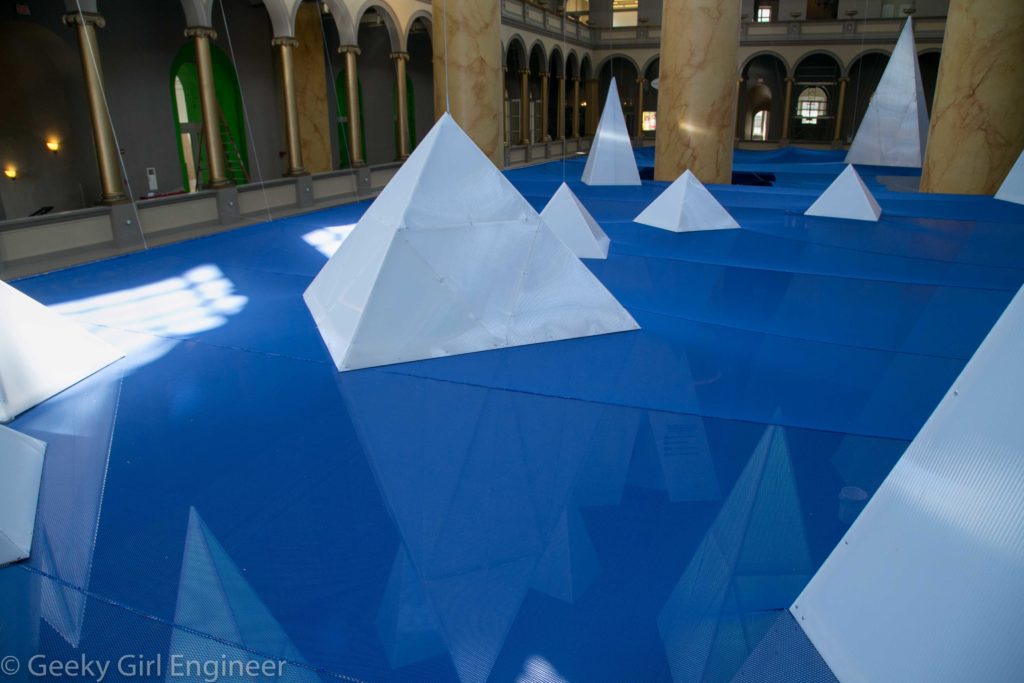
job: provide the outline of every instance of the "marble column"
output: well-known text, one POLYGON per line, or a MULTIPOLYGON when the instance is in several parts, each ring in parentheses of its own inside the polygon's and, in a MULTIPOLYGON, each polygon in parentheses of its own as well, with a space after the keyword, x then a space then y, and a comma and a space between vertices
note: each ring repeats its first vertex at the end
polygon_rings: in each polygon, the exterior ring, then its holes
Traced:
POLYGON ((540 101, 541 111, 541 121, 539 139, 538 141, 543 142, 548 139, 549 114, 548 110, 549 102, 549 73, 545 71, 540 72, 541 82, 541 97, 540 101))
POLYGON ((597 79, 588 79, 585 83, 585 98, 588 104, 586 108, 586 128, 588 135, 592 136, 595 134, 601 114, 601 107, 603 103, 599 101, 599 85, 597 79))
POLYGON ((360 113, 360 108, 358 78, 358 65, 357 58, 360 53, 359 47, 353 45, 339 46, 339 52, 345 55, 346 95, 348 114, 347 118, 348 138, 351 166, 356 167, 365 165, 362 146, 362 125, 360 113))
POLYGON ((188 27, 184 35, 194 40, 201 110, 206 148, 209 180, 206 187, 211 188, 231 187, 232 182, 227 179, 225 158, 221 133, 219 104, 217 100, 212 65, 212 59, 209 40, 217 38, 215 30, 209 27, 188 27))
POLYGON ((572 137, 577 139, 581 137, 580 122, 581 97, 580 84, 580 77, 572 77, 573 87, 573 103, 571 115, 572 133, 572 137))
POLYGON ((792 94, 794 79, 787 76, 785 80, 786 85, 785 90, 781 139, 788 140, 790 131, 791 123, 793 117, 791 109, 792 105, 792 94))
POLYGON ((292 51, 302 158, 306 171, 311 173, 328 172, 335 168, 337 153, 332 147, 332 128, 336 125, 337 105, 333 74, 328 74, 328 65, 324 52, 322 15, 319 5, 302 2, 296 15, 295 34, 298 44, 292 51))
POLYGON ((399 160, 405 160, 410 154, 410 147, 408 119, 409 112, 406 85, 407 78, 406 73, 406 63, 410 57, 408 52, 396 52, 391 54, 391 58, 394 62, 396 73, 397 110, 399 142, 399 160))
POLYGON ((994 194, 1024 147, 1024 129, 1021 108, 1024 79, 1021 56, 1024 45, 1024 3, 1019 0, 952 0, 949 7, 930 124, 929 136, 922 170, 921 191, 940 193, 994 194))
POLYGON ((740 3, 733 0, 674 0, 663 3, 662 35, 673 38, 662 42, 659 79, 658 128, 656 147, 655 180, 673 181, 688 168, 704 183, 731 183, 731 175, 737 100, 735 87, 740 26, 740 3))
POLYGON ((101 185, 101 202, 108 205, 128 200, 122 179, 120 158, 106 101, 102 70, 95 29, 105 27, 104 17, 94 13, 74 12, 63 16, 64 23, 69 26, 75 26, 77 30, 84 81, 87 94, 101 185))
POLYGON ((302 145, 298 115, 298 108, 296 92, 293 52, 298 43, 294 37, 276 37, 271 41, 277 53, 280 79, 283 91, 283 104, 286 135, 288 164, 285 176, 297 176, 306 174, 302 156, 302 145))
POLYGON ((438 117, 447 110, 457 122, 493 162, 500 167, 504 164, 502 137, 503 80, 501 76, 501 26, 500 3, 475 0, 433 0, 433 32, 435 113, 438 117))
POLYGON ((842 128, 844 121, 844 113, 846 97, 847 85, 850 79, 847 77, 841 77, 839 80, 839 91, 835 121, 835 129, 833 137, 833 143, 840 143, 842 140, 842 128))
POLYGON ((638 140, 642 140, 643 136, 643 121, 644 99, 644 94, 645 78, 638 78, 636 82, 637 84, 637 91, 635 107, 636 116, 635 129, 635 136, 638 140))
POLYGON ((530 102, 529 85, 529 70, 523 69, 519 71, 520 83, 520 144, 526 145, 530 143, 529 126, 529 106, 530 102))
POLYGON ((561 74, 557 76, 556 117, 556 131, 557 139, 562 140, 566 139, 566 118, 565 120, 566 93, 565 76, 561 74))

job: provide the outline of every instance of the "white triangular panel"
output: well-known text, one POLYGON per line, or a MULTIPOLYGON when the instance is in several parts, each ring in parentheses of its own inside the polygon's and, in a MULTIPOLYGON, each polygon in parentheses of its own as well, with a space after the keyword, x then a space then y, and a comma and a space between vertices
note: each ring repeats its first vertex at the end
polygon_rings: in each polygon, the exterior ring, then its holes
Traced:
POLYGON ((341 371, 520 345, 638 329, 636 322, 576 256, 552 232, 539 215, 448 115, 444 115, 417 147, 303 295, 337 367, 341 371))
POLYGON ((996 199, 1020 204, 1024 204, 1024 151, 1022 151, 1004 181, 995 195, 996 199))
POLYGON ((805 215, 869 221, 878 221, 881 215, 881 208, 853 165, 849 165, 806 211, 805 215))
POLYGON ((0 281, 0 422, 8 422, 22 412, 55 395, 123 357, 123 353, 71 321, 52 311, 4 282, 0 281))
POLYGON ((845 163, 918 168, 922 166, 927 140, 929 121, 913 32, 912 20, 909 16, 860 125, 846 157, 845 163))
POLYGON ((720 203, 716 200, 691 171, 687 170, 678 178, 635 218, 635 222, 675 232, 681 232, 740 228, 739 225, 720 203))
POLYGON ((33 538, 40 485, 46 444, 14 430, 0 426, 0 567, 29 557, 33 538))
POLYGON ((1024 335, 1024 289, 1012 301, 876 493, 790 609, 839 681, 1018 681, 1024 666, 1020 635, 1024 630, 1024 593, 1019 582, 1024 570, 1024 429, 1020 414, 1024 399, 1024 360, 1019 349, 1024 335))
POLYGON ((600 226, 564 181, 541 213, 541 217, 558 238, 569 247, 576 256, 581 258, 606 259, 611 242, 600 226))
POLYGON ((622 110, 616 80, 612 78, 605 103, 604 109, 589 151, 587 160, 582 176, 582 182, 588 185, 642 185, 634 154, 629 133, 622 110))

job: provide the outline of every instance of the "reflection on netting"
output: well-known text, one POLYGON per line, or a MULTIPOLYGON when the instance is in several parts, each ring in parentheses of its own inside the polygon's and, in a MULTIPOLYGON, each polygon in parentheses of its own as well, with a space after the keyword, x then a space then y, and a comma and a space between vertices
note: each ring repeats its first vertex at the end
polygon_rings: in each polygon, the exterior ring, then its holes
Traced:
POLYGON ((337 250, 348 237, 356 226, 356 223, 346 224, 347 225, 330 226, 312 231, 303 235, 303 240, 309 245, 315 248, 323 255, 328 258, 332 257, 337 250))

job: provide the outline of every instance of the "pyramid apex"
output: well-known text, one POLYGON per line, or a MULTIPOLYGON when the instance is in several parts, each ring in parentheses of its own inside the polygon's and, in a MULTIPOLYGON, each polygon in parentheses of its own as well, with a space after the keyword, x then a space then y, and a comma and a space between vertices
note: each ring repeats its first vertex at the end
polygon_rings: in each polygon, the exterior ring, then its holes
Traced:
POLYGON ((848 164, 844 170, 806 211, 805 215, 877 222, 881 215, 881 209, 873 195, 852 164, 848 164))
POLYGON ((634 220, 639 223, 675 232, 683 232, 740 228, 739 224, 688 168, 646 208, 634 220))

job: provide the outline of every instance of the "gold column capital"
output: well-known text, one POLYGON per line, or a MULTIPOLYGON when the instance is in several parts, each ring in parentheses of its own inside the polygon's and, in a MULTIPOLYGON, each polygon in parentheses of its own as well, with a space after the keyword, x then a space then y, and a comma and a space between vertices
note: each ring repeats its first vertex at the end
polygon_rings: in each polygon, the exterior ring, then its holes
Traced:
POLYGON ((362 53, 359 47, 355 45, 342 45, 338 47, 338 54, 348 54, 350 53, 358 56, 362 53))
POLYGON ((517 73, 521 76, 526 75, 527 77, 530 73, 531 72, 527 69, 520 69, 517 73))
POLYGON ((105 18, 101 15, 97 13, 83 12, 71 12, 63 15, 62 20, 65 25, 70 26, 76 25, 89 26, 93 26, 97 28, 105 28, 105 18))
POLYGON ((397 60, 408 61, 410 57, 409 52, 400 51, 396 51, 389 54, 390 59, 397 60))
POLYGON ((845 76, 838 78, 838 82, 842 84, 843 83, 848 83, 850 82, 850 78, 846 76, 845 76))
POLYGON ((274 37, 271 42, 271 46, 275 47, 279 46, 296 47, 299 45, 299 41, 295 37, 289 36, 282 36, 280 37, 274 37))
POLYGON ((556 79, 560 81, 562 81, 566 80, 566 76, 563 74, 556 74, 556 79))
POLYGON ((199 26, 185 28, 184 34, 186 38, 206 38, 210 40, 215 40, 218 35, 215 29, 211 27, 199 26))
POLYGON ((550 76, 550 72, 546 71, 542 71, 538 73, 541 78, 546 78, 550 76))

